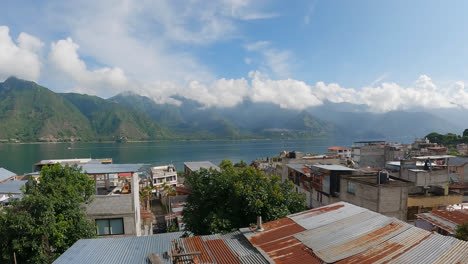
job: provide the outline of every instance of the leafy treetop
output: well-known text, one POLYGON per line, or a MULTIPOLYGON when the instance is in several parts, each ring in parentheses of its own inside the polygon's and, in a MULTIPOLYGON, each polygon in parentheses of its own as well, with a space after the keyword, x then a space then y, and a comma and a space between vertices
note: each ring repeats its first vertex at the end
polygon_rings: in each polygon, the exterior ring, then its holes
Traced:
POLYGON ((455 232, 454 236, 459 239, 466 241, 468 241, 468 221, 461 225, 458 225, 455 231, 455 232))
POLYGON ((95 237, 95 226, 85 215, 82 204, 92 202, 94 191, 94 181, 89 179, 87 175, 81 172, 81 168, 75 167, 62 167, 57 164, 50 167, 43 167, 38 181, 33 180, 26 185, 22 199, 13 199, 10 207, 5 207, 0 217, 0 262, 12 263, 14 253, 18 263, 51 263, 79 239, 95 237))
POLYGON ((243 168, 235 168, 227 162, 223 162, 221 172, 212 169, 208 170, 203 169, 190 175, 186 181, 191 187, 192 194, 188 198, 183 214, 185 226, 187 230, 197 235, 202 235, 216 233, 226 233, 242 227, 246 227, 256 222, 256 216, 262 216, 263 221, 270 221, 284 217, 290 214, 305 210, 305 197, 293 191, 293 184, 289 181, 282 183, 279 176, 269 178, 253 167, 243 168))

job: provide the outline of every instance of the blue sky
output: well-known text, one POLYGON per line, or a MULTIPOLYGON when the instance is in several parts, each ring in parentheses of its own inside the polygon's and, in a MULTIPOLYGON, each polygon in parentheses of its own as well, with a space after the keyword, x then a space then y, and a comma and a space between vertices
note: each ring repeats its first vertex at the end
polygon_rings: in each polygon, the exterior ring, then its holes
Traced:
POLYGON ((464 85, 468 71, 467 62, 468 56, 466 27, 468 23, 467 1, 266 1, 236 0, 202 1, 193 0, 151 1, 109 0, 97 1, 85 0, 80 2, 62 1, 3 1, 0 22, 4 32, 0 36, 0 80, 12 75, 36 81, 56 91, 74 91, 108 97, 127 90, 151 97, 159 102, 178 103, 169 97, 176 94, 191 98, 209 106, 230 107, 248 98, 254 101, 275 103, 283 107, 299 109, 323 103, 324 100, 367 104, 373 111, 387 111, 407 108, 408 104, 423 107, 465 107, 459 100, 468 96, 464 85))

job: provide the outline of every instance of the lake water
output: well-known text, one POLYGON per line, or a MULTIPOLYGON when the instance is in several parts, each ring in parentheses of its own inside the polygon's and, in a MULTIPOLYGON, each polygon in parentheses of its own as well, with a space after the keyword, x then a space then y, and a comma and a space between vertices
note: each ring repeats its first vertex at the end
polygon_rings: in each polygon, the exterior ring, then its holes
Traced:
POLYGON ((343 146, 351 146, 353 140, 335 139, 292 140, 269 140, 247 141, 171 141, 128 143, 61 143, 27 144, 0 144, 0 166, 19 174, 27 173, 32 171, 32 164, 45 159, 90 158, 112 158, 115 163, 142 163, 156 165, 164 165, 172 162, 179 171, 183 170, 183 163, 187 161, 201 161, 208 160, 218 165, 224 159, 229 159, 235 162, 243 160, 249 163, 255 159, 276 156, 283 150, 294 150, 306 153, 322 154, 327 151, 327 147, 336 145, 343 146))

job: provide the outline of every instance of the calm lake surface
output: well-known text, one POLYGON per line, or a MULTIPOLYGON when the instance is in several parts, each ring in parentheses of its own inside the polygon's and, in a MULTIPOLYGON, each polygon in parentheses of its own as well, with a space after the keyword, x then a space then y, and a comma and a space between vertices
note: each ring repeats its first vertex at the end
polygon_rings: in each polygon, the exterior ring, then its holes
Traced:
POLYGON ((294 150, 306 153, 322 154, 327 151, 327 147, 335 145, 344 146, 351 146, 353 140, 339 139, 334 139, 292 140, 269 140, 247 141, 171 141, 128 143, 55 143, 33 144, 0 144, 0 166, 19 174, 27 173, 32 171, 32 164, 45 159, 90 158, 112 158, 115 163, 142 163, 156 165, 164 165, 172 162, 179 171, 183 170, 183 161, 199 161, 208 160, 218 165, 224 159, 229 159, 235 162, 243 160, 249 163, 255 159, 276 156, 283 150, 294 150))

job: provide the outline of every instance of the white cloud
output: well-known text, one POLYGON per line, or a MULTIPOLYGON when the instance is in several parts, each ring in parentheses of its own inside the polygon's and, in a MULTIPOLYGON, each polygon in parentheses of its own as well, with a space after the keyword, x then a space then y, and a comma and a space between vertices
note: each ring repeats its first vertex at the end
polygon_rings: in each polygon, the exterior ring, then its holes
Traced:
POLYGON ((41 64, 38 54, 39 51, 43 45, 41 41, 35 37, 25 33, 20 34, 17 40, 17 44, 15 44, 10 36, 8 26, 0 26, 0 82, 11 76, 15 76, 21 78, 34 81, 38 80, 40 76, 41 64))
POLYGON ((267 41, 257 41, 259 42, 250 43, 244 46, 245 49, 250 52, 257 52, 262 56, 261 62, 259 66, 261 71, 270 73, 276 77, 281 78, 287 78, 290 76, 291 68, 291 61, 293 57, 292 52, 285 50, 280 50, 272 47, 271 43, 267 41))
POLYGON ((448 90, 439 90, 429 77, 426 75, 421 75, 414 83, 411 87, 402 87, 395 83, 383 83, 377 87, 363 87, 360 92, 360 101, 363 103, 368 105, 374 111, 383 112, 400 109, 410 109, 415 107, 432 108, 445 108, 454 107, 455 105, 451 102, 454 94, 448 93, 448 90))
POLYGON ((59 71, 67 75, 76 85, 73 89, 73 91, 83 93, 99 95, 120 92, 136 88, 131 82, 122 69, 117 67, 110 68, 106 67, 91 71, 88 70, 86 64, 79 57, 77 51, 80 46, 72 41, 71 37, 51 44, 49 59, 52 65, 59 71))
POLYGON ((319 105, 322 103, 312 92, 312 87, 301 81, 289 79, 285 80, 275 80, 267 79, 257 72, 250 73, 252 91, 250 98, 255 102, 270 102, 278 105, 283 108, 298 109, 302 109, 311 106, 319 105))
MULTIPOLYGON (((463 82, 457 82, 449 89, 439 89, 427 75, 422 75, 409 87, 403 87, 395 83, 385 82, 377 86, 366 86, 359 90, 343 87, 335 83, 326 84, 318 81, 315 85, 309 85, 302 81, 292 79, 272 80, 267 75, 257 71, 249 72, 249 79, 227 79, 223 78, 208 82, 194 79, 185 84, 172 81, 165 81, 159 80, 148 82, 144 82, 128 77, 120 67, 105 67, 94 70, 89 70, 84 61, 79 58, 78 52, 79 46, 70 38, 52 43, 49 58, 52 65, 71 79, 76 84, 72 91, 99 95, 114 94, 128 90, 152 98, 159 103, 168 103, 179 104, 180 102, 170 97, 177 95, 197 101, 207 107, 232 107, 237 105, 247 98, 255 102, 267 102, 276 104, 283 108, 296 109, 301 109, 322 104, 326 100, 336 103, 344 102, 368 105, 370 110, 377 112, 382 112, 419 107, 426 108, 445 108, 459 105, 468 109, 468 95, 463 82)), ((252 50, 261 49, 270 43, 255 43, 248 47, 252 50)))

